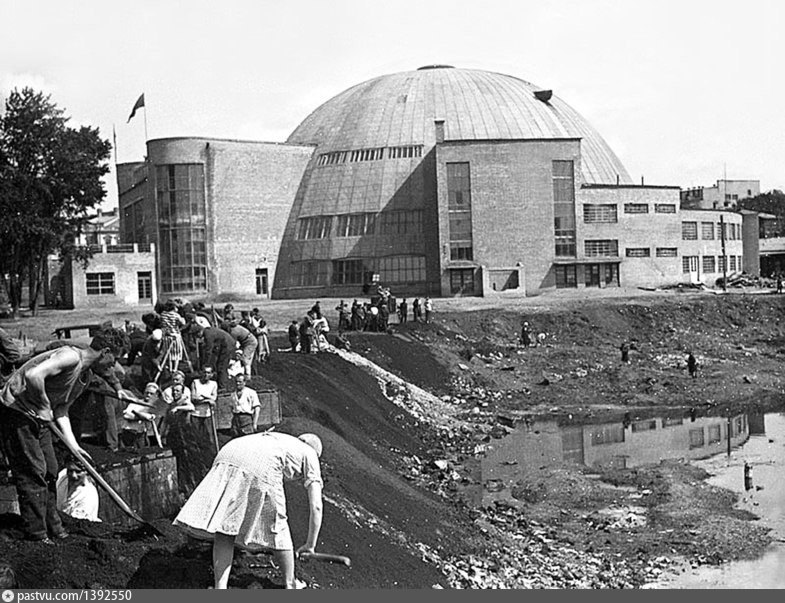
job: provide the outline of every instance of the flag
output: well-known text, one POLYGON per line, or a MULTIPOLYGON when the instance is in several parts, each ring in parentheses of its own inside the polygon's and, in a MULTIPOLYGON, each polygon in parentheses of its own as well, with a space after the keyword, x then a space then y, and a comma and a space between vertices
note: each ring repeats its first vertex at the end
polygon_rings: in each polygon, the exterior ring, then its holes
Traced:
POLYGON ((131 113, 127 121, 127 124, 135 116, 137 109, 144 107, 145 105, 144 93, 142 93, 134 105, 131 113))

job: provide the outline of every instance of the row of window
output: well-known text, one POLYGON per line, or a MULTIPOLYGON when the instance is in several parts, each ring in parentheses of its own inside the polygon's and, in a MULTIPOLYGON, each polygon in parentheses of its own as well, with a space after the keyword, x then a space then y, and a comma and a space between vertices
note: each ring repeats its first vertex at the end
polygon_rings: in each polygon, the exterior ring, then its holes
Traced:
MULTIPOLYGON (((703 240, 710 240, 721 239, 723 234, 723 223, 705 222, 700 222, 700 238, 703 240)), ((698 240, 698 222, 694 221, 686 221, 682 223, 682 240, 698 240)), ((736 223, 725 223, 724 230, 725 240, 741 240, 741 225, 736 223)))
POLYGON ((385 235, 419 234, 423 232, 422 222, 423 216, 423 210, 404 210, 400 211, 390 211, 375 213, 345 214, 334 216, 315 216, 298 219, 298 239, 303 240, 331 238, 331 236, 340 237, 346 237, 378 234, 385 235), (333 235, 332 230, 334 220, 336 224, 336 229, 333 235))
MULTIPOLYGON (((115 273, 111 272, 102 272, 98 273, 86 273, 86 295, 116 295, 115 278, 115 273)), ((137 273, 138 296, 140 300, 147 300, 152 299, 152 273, 148 271, 137 273)))
POLYGON ((410 158, 422 157, 423 145, 410 145, 406 146, 381 147, 366 149, 335 151, 320 154, 317 160, 317 166, 333 165, 347 163, 373 161, 384 159, 386 154, 387 159, 410 158))
MULTIPOLYGON (((647 247, 635 248, 628 248, 625 249, 626 257, 635 258, 647 258, 651 257, 651 249, 647 247)), ((678 248, 662 247, 655 247, 655 257, 678 257, 678 248)))
POLYGON ((703 274, 722 273, 726 271, 726 257, 727 259, 727 270, 731 272, 742 271, 743 267, 742 256, 732 255, 728 256, 690 256, 682 256, 682 267, 683 273, 698 273, 699 263, 703 274))
MULTIPOLYGON (((583 204, 583 211, 584 223, 618 223, 617 204, 583 204)), ((649 205, 645 203, 625 203, 624 208, 624 214, 649 214, 649 205)), ((676 204, 663 204, 659 203, 654 205, 654 213, 672 214, 676 213, 676 204)))
POLYGON ((374 274, 378 274, 383 283, 416 283, 425 281, 425 256, 390 256, 379 258, 356 258, 328 261, 305 261, 292 263, 292 286, 359 285, 371 282, 374 274))

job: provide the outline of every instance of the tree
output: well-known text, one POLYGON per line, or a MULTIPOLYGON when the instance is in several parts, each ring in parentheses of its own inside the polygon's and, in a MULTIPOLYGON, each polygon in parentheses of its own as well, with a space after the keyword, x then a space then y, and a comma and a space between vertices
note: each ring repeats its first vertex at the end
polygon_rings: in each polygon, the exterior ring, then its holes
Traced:
POLYGON ((17 313, 21 304, 24 283, 29 282, 31 311, 35 314, 48 254, 59 253, 62 260, 74 258, 86 261, 88 252, 75 246, 74 242, 89 218, 89 212, 103 200, 106 194, 102 178, 109 171, 110 143, 100 138, 98 130, 85 126, 73 129, 67 125, 69 120, 48 95, 26 88, 11 92, 6 100, 4 113, 0 118, 0 273, 13 313, 17 313))

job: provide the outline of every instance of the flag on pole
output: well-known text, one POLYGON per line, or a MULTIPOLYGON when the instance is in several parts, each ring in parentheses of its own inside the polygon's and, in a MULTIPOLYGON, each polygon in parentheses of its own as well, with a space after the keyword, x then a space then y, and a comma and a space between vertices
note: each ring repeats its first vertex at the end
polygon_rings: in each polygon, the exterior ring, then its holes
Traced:
POLYGON ((145 106, 144 92, 142 93, 134 105, 131 113, 127 121, 128 124, 135 115, 137 110, 145 106))

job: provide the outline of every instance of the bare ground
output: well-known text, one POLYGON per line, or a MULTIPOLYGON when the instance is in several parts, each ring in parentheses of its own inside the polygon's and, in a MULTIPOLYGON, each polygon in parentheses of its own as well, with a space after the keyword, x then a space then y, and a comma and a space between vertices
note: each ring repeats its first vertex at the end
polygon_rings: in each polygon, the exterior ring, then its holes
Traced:
MULTIPOLYGON (((755 405, 761 408, 782 408, 783 300, 782 296, 738 294, 723 296, 687 293, 606 297, 600 300, 563 296, 517 300, 437 300, 435 323, 394 326, 392 334, 348 334, 354 350, 387 370, 437 396, 438 401, 414 416, 390 400, 395 392, 335 354, 275 354, 263 376, 280 390, 285 420, 281 432, 315 431, 325 439, 324 461, 326 512, 319 550, 351 556, 352 568, 311 562, 298 565, 298 576, 316 588, 543 587, 635 588, 655 579, 681 555, 698 564, 758 555, 770 538, 750 515, 733 509, 734 495, 706 484, 705 473, 680 460, 626 470, 601 471, 570 465, 542 469, 520 479, 512 500, 476 507, 465 493, 477 486, 475 444, 505 436, 509 422, 545 415, 563 421, 602 421, 628 412, 634 419, 672 407, 701 414, 724 413, 755 405), (516 337, 523 316, 544 339, 542 346, 521 350, 516 337), (688 379, 684 362, 689 349, 699 358, 699 380, 688 379), (637 342, 629 365, 621 365, 618 346, 623 339, 637 342), (634 510, 620 517, 606 514, 607 509, 634 510)), ((159 539, 141 531, 70 521, 73 536, 53 549, 16 540, 14 517, 0 518, 5 559, 16 565, 23 587, 67 587, 204 588, 211 583, 209 547, 186 539, 164 518, 153 522, 167 535, 159 539)), ((274 588, 280 579, 265 556, 238 555, 230 586, 241 588, 274 588)), ((39 341, 59 323, 92 322, 92 316, 71 312, 1 324, 39 341)), ((273 348, 286 346, 281 332, 291 315, 309 307, 273 302, 263 311, 274 326, 273 348)), ((296 542, 303 538, 305 506, 301 493, 294 487, 290 493, 290 517, 296 542)), ((115 325, 126 316, 138 320, 138 314, 113 314, 115 325)), ((323 309, 336 305, 322 299, 323 309)))

